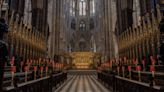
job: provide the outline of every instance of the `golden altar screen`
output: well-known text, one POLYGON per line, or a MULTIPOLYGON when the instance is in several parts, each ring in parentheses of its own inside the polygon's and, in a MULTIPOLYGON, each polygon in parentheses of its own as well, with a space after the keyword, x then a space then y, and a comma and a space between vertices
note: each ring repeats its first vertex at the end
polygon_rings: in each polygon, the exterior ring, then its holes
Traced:
POLYGON ((74 68, 79 69, 87 69, 91 68, 91 66, 93 63, 93 59, 94 53, 90 52, 73 52, 72 54, 71 52, 71 56, 73 59, 72 63, 74 66, 74 68))

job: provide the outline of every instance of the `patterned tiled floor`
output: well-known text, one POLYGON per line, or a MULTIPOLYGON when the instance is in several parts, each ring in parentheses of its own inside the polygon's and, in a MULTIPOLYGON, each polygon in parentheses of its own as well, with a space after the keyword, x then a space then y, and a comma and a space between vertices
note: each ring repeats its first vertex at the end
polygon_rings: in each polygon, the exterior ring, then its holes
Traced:
POLYGON ((110 92, 110 91, 97 81, 96 76, 94 75, 73 75, 73 77, 72 75, 70 79, 67 83, 66 82, 64 86, 60 88, 61 89, 55 92, 110 92))

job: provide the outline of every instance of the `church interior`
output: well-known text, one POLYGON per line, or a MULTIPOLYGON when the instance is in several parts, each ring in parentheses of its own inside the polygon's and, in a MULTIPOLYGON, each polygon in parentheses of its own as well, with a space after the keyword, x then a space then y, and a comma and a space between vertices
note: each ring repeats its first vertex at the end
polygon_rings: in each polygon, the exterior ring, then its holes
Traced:
POLYGON ((0 92, 164 92, 164 0, 0 0, 0 92))

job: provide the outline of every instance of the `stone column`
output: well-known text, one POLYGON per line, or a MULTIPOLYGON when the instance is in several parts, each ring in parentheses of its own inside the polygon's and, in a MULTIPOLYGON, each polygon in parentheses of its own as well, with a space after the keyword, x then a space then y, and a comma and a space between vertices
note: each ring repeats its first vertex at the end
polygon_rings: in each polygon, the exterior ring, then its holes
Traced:
POLYGON ((87 0, 86 3, 86 30, 89 31, 90 31, 90 0, 87 0))
POLYGON ((75 19, 76 23, 75 21, 76 27, 75 32, 76 30, 75 34, 76 32, 76 37, 75 41, 76 39, 75 43, 76 41, 75 46, 75 51, 78 51, 79 49, 79 38, 80 40, 79 33, 79 0, 76 0, 75 3, 76 10, 75 8, 76 12, 75 13, 75 19))
POLYGON ((51 36, 51 45, 52 43, 51 47, 52 51, 51 49, 51 58, 53 58, 55 54, 56 44, 55 45, 56 40, 55 36, 56 32, 56 8, 57 10, 56 5, 56 0, 53 0, 52 13, 52 34, 50 34, 51 36))
POLYGON ((60 0, 60 21, 59 25, 60 29, 59 36, 59 41, 58 46, 59 46, 58 50, 58 54, 62 53, 63 51, 63 42, 64 34, 63 27, 64 29, 64 25, 63 22, 64 24, 63 19, 63 14, 64 16, 63 11, 63 0, 60 0))
POLYGON ((104 11, 105 11, 104 15, 105 13, 104 17, 105 31, 104 29, 105 33, 105 56, 104 60, 106 61, 108 59, 109 51, 109 45, 110 47, 109 43, 110 45, 109 40, 110 40, 109 37, 109 30, 108 25, 109 27, 108 21, 109 23, 108 16, 109 18, 108 13, 108 0, 104 0, 104 8, 105 6, 104 11))
POLYGON ((106 36, 107 43, 106 48, 107 46, 106 50, 107 48, 106 55, 106 62, 109 58, 110 54, 111 51, 110 50, 111 45, 110 40, 111 40, 110 37, 110 29, 111 31, 110 23, 111 25, 110 17, 111 13, 110 12, 110 6, 109 1, 110 1, 112 0, 107 0, 105 1, 106 5, 105 8, 106 6, 106 34, 107 38, 106 36))
POLYGON ((59 52, 59 42, 60 38, 59 40, 60 30, 60 22, 61 16, 60 18, 61 12, 61 0, 57 0, 56 4, 57 8, 56 17, 56 28, 55 32, 56 30, 55 34, 56 32, 55 36, 56 40, 55 38, 55 46, 56 44, 55 48, 56 46, 55 50, 55 54, 57 54, 58 56, 59 52))
MULTIPOLYGON (((102 15, 102 19, 101 17, 102 26, 101 24, 102 28, 102 30, 101 30, 102 32, 101 36, 102 34, 101 38, 102 36, 102 40, 103 48, 102 46, 103 50, 103 53, 102 51, 103 55, 105 55, 106 47, 106 41, 105 36, 106 38, 105 33, 105 21, 104 23, 105 17, 104 18, 105 14, 104 5, 104 0, 102 0, 101 3, 101 9, 102 13, 101 11, 102 15)), ((101 60, 102 62, 102 59, 101 60)))
POLYGON ((113 21, 112 20, 112 15, 111 17, 112 13, 111 10, 112 12, 112 7, 111 0, 108 0, 107 4, 108 2, 108 20, 109 24, 108 25, 109 29, 108 27, 109 31, 108 29, 109 33, 109 38, 108 36, 109 44, 109 55, 110 59, 113 58, 112 55, 114 52, 112 48, 113 45, 112 40, 112 34, 113 36, 112 31, 112 25, 113 21))

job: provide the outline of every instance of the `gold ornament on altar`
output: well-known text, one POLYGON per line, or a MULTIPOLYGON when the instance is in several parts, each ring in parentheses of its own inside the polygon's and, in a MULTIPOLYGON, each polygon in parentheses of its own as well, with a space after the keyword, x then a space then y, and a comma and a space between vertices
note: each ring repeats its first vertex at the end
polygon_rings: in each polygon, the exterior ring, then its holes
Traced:
POLYGON ((73 58, 73 62, 72 62, 74 66, 75 64, 75 68, 82 69, 87 69, 91 67, 89 66, 93 64, 93 58, 95 54, 96 53, 88 52, 73 52, 69 55, 73 58))

